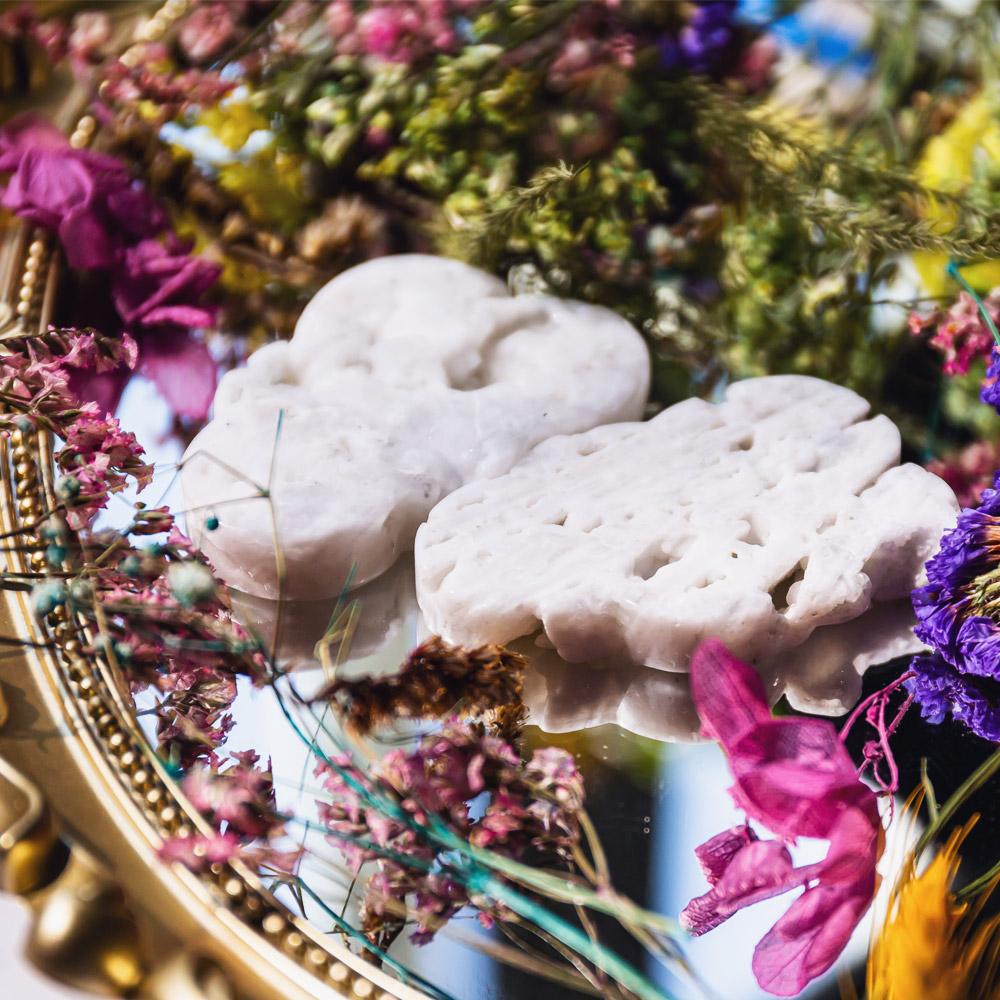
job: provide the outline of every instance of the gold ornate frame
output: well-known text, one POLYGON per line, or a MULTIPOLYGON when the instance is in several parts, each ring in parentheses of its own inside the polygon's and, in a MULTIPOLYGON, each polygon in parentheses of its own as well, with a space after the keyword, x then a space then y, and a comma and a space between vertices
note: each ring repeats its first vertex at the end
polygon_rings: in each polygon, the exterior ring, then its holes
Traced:
MULTIPOLYGON (((420 993, 394 979, 282 905, 249 868, 239 863, 217 864, 201 876, 160 860, 156 852, 165 837, 208 828, 149 746, 137 724, 124 683, 108 658, 87 652, 92 637, 84 620, 61 606, 41 624, 33 614, 25 591, 5 588, 0 596, 0 634, 11 640, 0 649, 0 887, 25 899, 33 913, 27 956, 47 974, 90 992, 165 1000, 301 1000, 340 997, 377 1000, 419 1000, 420 993)), ((46 432, 18 431, 0 444, 0 529, 4 534, 3 568, 8 579, 24 582, 45 568, 44 546, 34 531, 54 503, 51 436, 46 432)), ((10 226, 0 247, 0 351, 14 337, 47 328, 58 285, 60 253, 49 234, 20 223, 10 226)), ((85 145, 95 125, 85 116, 72 134, 73 145, 85 145)))

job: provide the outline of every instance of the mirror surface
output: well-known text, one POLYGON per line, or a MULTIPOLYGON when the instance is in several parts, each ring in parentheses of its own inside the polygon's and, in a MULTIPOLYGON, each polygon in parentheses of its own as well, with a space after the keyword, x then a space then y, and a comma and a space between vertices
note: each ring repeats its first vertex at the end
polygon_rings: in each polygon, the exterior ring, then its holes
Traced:
MULTIPOLYGON (((640 905, 672 918, 706 887, 693 852, 706 838, 743 820, 726 793, 731 779, 723 756, 715 744, 664 741, 638 736, 615 725, 573 725, 599 720, 607 699, 616 697, 616 678, 587 670, 588 684, 577 668, 526 642, 521 648, 530 662, 525 692, 529 707, 547 706, 546 726, 567 732, 548 732, 530 723, 525 730, 525 749, 554 745, 571 751, 585 778, 588 808, 607 855, 615 887, 640 905)), ((289 672, 285 681, 305 698, 321 689, 330 676, 315 647, 350 608, 355 622, 349 643, 328 648, 340 677, 387 676, 398 670, 410 650, 428 636, 414 597, 412 558, 404 556, 389 572, 337 599, 320 602, 276 602, 234 593, 231 600, 238 617, 277 655, 276 662, 289 672)), ((320 929, 334 931, 331 913, 356 918, 358 889, 340 850, 319 831, 317 804, 325 799, 312 752, 305 746, 270 688, 255 689, 242 681, 233 730, 225 747, 230 751, 253 750, 272 762, 278 808, 297 819, 298 843, 305 848, 300 874, 313 897, 279 886, 276 891, 292 906, 301 909, 320 929)), ((449 996, 469 1000, 556 1000, 581 994, 501 961, 495 949, 504 943, 498 932, 484 930, 468 908, 452 919, 429 945, 415 946, 404 932, 393 944, 389 954, 449 996)), ((702 982, 700 987, 681 981, 612 926, 601 928, 601 940, 644 969, 669 997, 709 996, 745 1000, 766 996, 753 981, 749 960, 756 942, 786 910, 790 899, 781 896, 744 911, 703 938, 683 940, 684 949, 702 982)), ((175 472, 182 446, 165 434, 169 419, 151 388, 138 378, 128 387, 120 418, 144 442, 159 471, 146 501, 182 509, 175 472)), ((377 755, 414 745, 434 724, 402 721, 365 742, 365 752, 377 755)), ((859 968, 864 960, 869 924, 867 918, 857 930, 842 962, 803 995, 814 998, 839 996, 836 977, 840 967, 859 968)), ((328 711, 297 721, 322 740, 350 741, 328 711)), ((675 719, 663 719, 668 736, 691 731, 692 721, 683 705, 675 719)), ((826 845, 802 843, 794 851, 797 863, 821 858, 826 845)), ((900 854, 890 845, 883 868, 900 854)))

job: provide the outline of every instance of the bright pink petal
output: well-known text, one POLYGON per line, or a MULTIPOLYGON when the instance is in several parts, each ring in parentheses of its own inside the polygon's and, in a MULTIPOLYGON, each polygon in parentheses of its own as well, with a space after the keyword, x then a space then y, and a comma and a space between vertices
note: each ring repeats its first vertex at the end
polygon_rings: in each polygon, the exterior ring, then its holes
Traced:
POLYGON ((195 339, 187 334, 166 333, 144 337, 139 372, 152 380, 173 411, 181 416, 201 421, 207 417, 214 395, 217 379, 217 365, 204 342, 195 339))
POLYGON ((13 117, 0 131, 0 171, 9 171, 16 170, 24 153, 31 149, 66 149, 69 145, 66 137, 61 131, 44 119, 33 113, 27 112, 13 117))
POLYGON ((95 189, 94 181, 83 165, 61 153, 39 148, 25 151, 15 172, 11 177, 3 194, 2 205, 14 213, 50 228, 55 228, 67 212, 88 204, 93 200, 95 189))
POLYGON ((699 644, 692 657, 690 670, 692 695, 706 732, 721 743, 726 750, 757 724, 770 719, 770 711, 766 700, 762 681, 752 667, 732 655, 720 640, 708 639, 699 644))
POLYGON ((817 886, 803 893, 758 944, 754 954, 752 966, 758 985, 777 996, 796 996, 815 978, 828 970, 843 950, 855 928, 870 904, 875 886, 873 870, 871 876, 855 886, 817 886))
POLYGON ((98 216, 86 205, 81 204, 65 213, 58 225, 58 234, 70 266, 83 270, 92 270, 109 266, 115 258, 115 245, 98 216))
POLYGON ((854 884, 865 878, 869 870, 873 870, 884 846, 884 831, 872 796, 870 801, 863 802, 861 808, 855 807, 845 809, 830 836, 830 848, 822 864, 822 882, 827 885, 839 882, 854 884))
POLYGON ((102 413, 115 413, 124 388, 131 374, 126 368, 122 367, 114 371, 98 373, 80 369, 70 372, 69 386, 76 398, 82 402, 95 401, 102 413))
POLYGON ((705 933, 743 907, 798 886, 812 884, 758 944, 753 969, 760 985, 776 995, 793 996, 834 963, 872 899, 877 881, 875 866, 884 846, 876 795, 858 780, 855 769, 831 722, 800 718, 770 719, 761 681, 752 668, 731 655, 720 642, 711 639, 700 646, 692 659, 692 692, 706 732, 718 740, 727 755, 736 781, 731 791, 737 806, 788 842, 804 836, 828 840, 830 847, 823 862, 795 869, 782 841, 753 841, 749 828, 734 828, 704 843, 697 853, 712 889, 687 905, 681 922, 695 933, 705 933))
POLYGON ((695 854, 710 885, 715 885, 719 880, 734 857, 740 850, 758 839, 752 829, 745 823, 716 835, 696 848, 695 854))
POLYGON ((787 847, 778 840, 762 841, 757 840, 747 845, 736 853, 715 886, 707 893, 691 901, 680 914, 680 923, 693 935, 701 935, 717 926, 739 910, 797 887, 817 876, 819 866, 810 866, 795 870, 787 847))
POLYGON ((727 749, 734 762, 734 768, 746 762, 751 766, 767 763, 785 761, 823 773, 832 775, 844 783, 854 784, 857 780, 856 770, 833 725, 828 720, 793 717, 773 719, 769 715, 746 732, 745 736, 727 749))
POLYGON ((859 782, 853 765, 831 724, 823 720, 789 718, 770 719, 755 726, 729 748, 730 762, 736 781, 732 793, 735 801, 748 815, 785 839, 792 840, 802 836, 827 839, 844 806, 844 793, 853 796, 867 790, 859 782))

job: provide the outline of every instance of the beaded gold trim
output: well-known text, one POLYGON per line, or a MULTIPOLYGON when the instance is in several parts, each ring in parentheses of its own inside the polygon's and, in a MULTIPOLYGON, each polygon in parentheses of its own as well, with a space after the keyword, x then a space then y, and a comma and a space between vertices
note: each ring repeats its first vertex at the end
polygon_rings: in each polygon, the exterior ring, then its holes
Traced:
MULTIPOLYGON (((66 690, 67 707, 113 767, 140 814, 159 837, 184 836, 196 831, 211 832, 202 819, 188 802, 142 735, 112 664, 99 653, 82 653, 93 646, 85 621, 60 607, 47 617, 46 629, 56 648, 58 675, 66 690)), ((323 935, 276 899, 250 869, 238 863, 213 865, 201 878, 209 886, 216 901, 326 985, 337 995, 376 1000, 417 996, 402 984, 381 988, 369 976, 384 980, 386 976, 323 935)), ((12 499, 17 503, 4 520, 23 530, 24 554, 7 553, 15 573, 42 573, 45 566, 44 544, 35 529, 57 502, 52 487, 52 441, 46 432, 14 431, 4 451, 5 479, 14 486, 12 499)), ((35 232, 25 250, 17 294, 16 318, 7 335, 23 333, 42 324, 52 261, 57 259, 45 232, 35 232)))
MULTIPOLYGON (((62 606, 49 615, 44 628, 54 645, 53 665, 64 692, 65 710, 74 719, 77 738, 88 738, 110 764, 142 820, 160 838, 210 831, 143 737, 113 664, 99 653, 83 653, 94 647, 85 622, 62 606)), ((419 993, 392 979, 288 909, 267 890, 253 871, 238 863, 214 865, 199 879, 208 886, 215 902, 314 977, 321 992, 364 1000, 417 1000, 419 993)), ((56 505, 53 489, 52 442, 47 432, 15 431, 8 442, 0 443, 0 467, 6 487, 0 500, 5 526, 23 530, 24 553, 8 552, 8 569, 19 574, 42 574, 45 567, 44 545, 36 531, 46 512, 56 505)), ((0 288, 6 301, 0 305, 0 351, 6 341, 45 329, 55 299, 61 257, 47 232, 17 225, 0 288)), ((186 10, 188 0, 169 0, 157 13, 137 27, 135 44, 122 56, 125 62, 138 58, 141 43, 158 40, 186 10)), ((69 137, 74 149, 88 146, 98 126, 91 115, 82 116, 69 137)))

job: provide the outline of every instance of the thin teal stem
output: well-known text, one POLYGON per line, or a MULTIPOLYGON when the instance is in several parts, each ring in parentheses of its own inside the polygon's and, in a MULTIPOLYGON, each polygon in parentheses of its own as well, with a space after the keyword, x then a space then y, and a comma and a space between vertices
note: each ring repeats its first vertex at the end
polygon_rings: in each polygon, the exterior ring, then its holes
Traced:
MULTIPOLYGON (((429 815, 427 826, 420 824, 398 804, 366 787, 343 767, 329 757, 314 740, 310 740, 295 720, 276 685, 271 684, 281 711, 304 746, 335 770, 350 787, 366 801, 407 825, 422 838, 446 850, 455 850, 477 869, 466 875, 449 864, 449 874, 458 874, 458 881, 495 899, 567 944, 643 1000, 671 1000, 636 969, 612 951, 593 941, 580 930, 490 874, 487 864, 491 866, 494 859, 487 860, 488 852, 475 851, 449 830, 439 818, 429 815)), ((401 855, 401 863, 412 864, 412 859, 401 855)), ((595 893, 580 892, 583 897, 597 897, 595 893)))
POLYGON ((592 963, 642 1000, 672 1000, 669 996, 661 991, 654 983, 628 963, 612 952, 593 941, 580 930, 567 923, 516 890, 490 875, 473 875, 472 880, 476 887, 567 945, 592 963))
POLYGON ((963 289, 974 301, 985 323, 993 336, 996 346, 1000 349, 1000 332, 989 313, 982 299, 972 286, 961 274, 959 265, 952 259, 945 268, 948 275, 958 282, 963 289))

